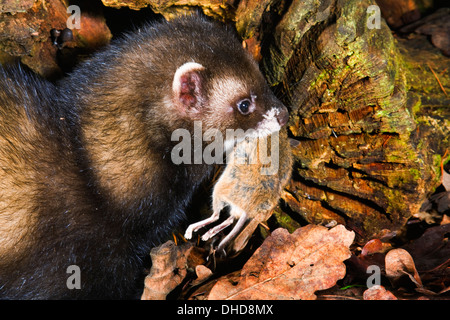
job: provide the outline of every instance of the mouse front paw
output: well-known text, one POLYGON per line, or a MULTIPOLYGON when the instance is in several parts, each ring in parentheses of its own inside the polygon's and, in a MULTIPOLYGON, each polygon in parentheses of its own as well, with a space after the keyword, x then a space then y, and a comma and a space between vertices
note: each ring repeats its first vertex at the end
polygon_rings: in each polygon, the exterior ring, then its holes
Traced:
POLYGON ((185 232, 184 237, 184 238, 188 240, 192 238, 192 234, 194 231, 194 225, 190 224, 192 225, 189 225, 185 232))

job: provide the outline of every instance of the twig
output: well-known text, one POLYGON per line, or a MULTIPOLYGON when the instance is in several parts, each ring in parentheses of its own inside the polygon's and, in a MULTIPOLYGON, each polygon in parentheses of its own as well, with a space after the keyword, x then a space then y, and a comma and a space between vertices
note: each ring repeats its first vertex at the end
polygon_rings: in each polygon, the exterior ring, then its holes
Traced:
POLYGON ((428 66, 432 72, 436 79, 440 87, 446 96, 448 97, 448 96, 444 88, 437 75, 431 67, 429 63, 427 63, 428 66))
POLYGON ((392 135, 389 135, 387 139, 383 142, 382 147, 385 147, 386 143, 392 138, 392 135))
POLYGON ((260 225, 267 230, 270 231, 270 229, 265 223, 261 222, 260 221, 260 225))
POLYGON ((334 295, 319 295, 318 298, 322 298, 324 300, 362 300, 359 298, 346 296, 334 295))
POLYGON ((175 234, 173 232, 172 234, 174 241, 174 242, 177 247, 178 243, 178 242, 175 234))

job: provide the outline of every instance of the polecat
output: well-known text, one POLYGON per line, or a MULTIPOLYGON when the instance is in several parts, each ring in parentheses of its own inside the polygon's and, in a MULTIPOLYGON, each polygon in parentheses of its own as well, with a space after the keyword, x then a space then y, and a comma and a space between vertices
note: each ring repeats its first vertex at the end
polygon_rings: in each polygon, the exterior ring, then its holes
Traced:
POLYGON ((243 229, 247 222, 251 222, 253 230, 244 235, 234 244, 230 251, 235 253, 243 249, 257 225, 269 218, 270 214, 280 199, 283 189, 291 177, 293 161, 292 154, 286 130, 282 130, 266 137, 254 138, 248 138, 238 143, 229 155, 225 169, 214 186, 213 193, 213 214, 208 218, 193 224, 189 225, 185 233, 185 238, 190 239, 193 233, 219 220, 222 209, 229 206, 229 217, 203 234, 202 240, 206 241, 234 223, 233 227, 217 246, 216 250, 220 252, 226 248, 230 243, 243 229))
POLYGON ((242 48, 232 30, 195 16, 148 25, 116 42, 84 63, 66 78, 54 85, 18 68, 0 70, 0 297, 6 299, 111 298, 139 297, 144 282, 139 282, 143 258, 152 246, 159 244, 185 217, 185 211, 195 190, 212 172, 212 164, 173 164, 170 152, 178 142, 171 139, 172 131, 182 128, 193 134, 193 121, 201 121, 203 130, 216 129, 223 133, 228 129, 256 129, 260 136, 279 130, 288 120, 287 110, 271 92, 256 64, 242 48), (70 278, 78 268, 79 272, 78 286, 67 285, 70 278))

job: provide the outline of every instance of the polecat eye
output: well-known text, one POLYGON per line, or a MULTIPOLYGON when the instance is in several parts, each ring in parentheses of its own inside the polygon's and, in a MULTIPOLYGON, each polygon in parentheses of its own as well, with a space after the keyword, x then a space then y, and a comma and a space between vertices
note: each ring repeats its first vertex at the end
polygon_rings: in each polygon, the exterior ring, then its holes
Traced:
POLYGON ((251 104, 251 101, 247 99, 245 99, 241 101, 237 104, 238 110, 239 110, 241 114, 245 115, 249 113, 251 104))

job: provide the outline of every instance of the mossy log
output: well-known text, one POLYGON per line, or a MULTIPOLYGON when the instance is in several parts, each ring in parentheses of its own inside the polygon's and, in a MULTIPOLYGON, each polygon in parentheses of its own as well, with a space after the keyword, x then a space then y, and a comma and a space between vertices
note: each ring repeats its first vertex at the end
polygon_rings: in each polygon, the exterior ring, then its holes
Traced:
MULTIPOLYGON (((270 82, 291 109, 290 132, 300 143, 294 152, 297 160, 296 174, 283 198, 290 208, 301 215, 309 222, 324 223, 334 220, 354 230, 361 242, 389 231, 399 231, 411 216, 418 213, 423 202, 439 183, 439 169, 440 157, 449 145, 449 100, 425 60, 441 75, 440 84, 449 91, 448 60, 430 46, 413 53, 409 50, 407 41, 396 41, 387 25, 382 20, 378 28, 370 28, 368 7, 376 3, 372 1, 294 1, 283 7, 283 1, 266 1, 269 5, 262 12, 259 25, 245 22, 245 16, 237 23, 244 38, 258 37, 261 44, 262 65, 270 82)), ((252 10, 250 0, 244 11, 255 12, 260 2, 252 10)))
MULTIPOLYGON (((308 222, 325 224, 333 220, 354 230, 360 243, 389 231, 400 231, 410 217, 418 213, 422 203, 439 184, 441 157, 450 145, 449 101, 450 85, 449 72, 450 62, 421 35, 411 39, 396 39, 384 21, 373 27, 374 13, 367 8, 377 3, 371 0, 193 0, 155 1, 149 0, 102 0, 104 6, 116 8, 125 7, 136 10, 148 7, 168 18, 187 11, 200 10, 213 18, 234 24, 246 47, 259 60, 262 69, 276 93, 291 110, 289 127, 290 135, 300 143, 294 150, 296 164, 294 176, 283 197, 286 210, 301 216, 308 222)), ((24 1, 19 9, 12 0, 10 7, 0 7, 0 24, 8 26, 23 20, 26 27, 37 24, 23 34, 4 27, 0 33, 0 58, 18 57, 38 73, 49 75, 48 66, 53 66, 56 50, 46 43, 50 28, 62 28, 69 14, 63 12, 68 4, 61 0, 52 0, 45 3, 38 1, 24 1)), ((86 29, 82 26, 75 34, 74 48, 86 46, 85 38, 99 32, 94 28, 86 29)), ((82 7, 82 16, 97 18, 97 25, 102 25, 101 42, 107 42, 111 36, 100 14, 91 15, 82 7)))
MULTIPOLYGON (((344 1, 324 0, 320 1, 242 0, 234 8, 229 1, 222 1, 223 6, 213 14, 219 16, 221 11, 233 12, 237 30, 255 57, 261 59, 261 66, 274 90, 291 109, 290 134, 300 142, 294 151, 296 159, 296 172, 282 199, 290 209, 312 223, 327 223, 334 220, 354 230, 361 242, 389 231, 399 231, 411 216, 419 212, 421 204, 440 182, 439 162, 449 144, 448 98, 441 89, 430 68, 407 48, 407 42, 395 40, 389 28, 382 19, 379 26, 372 28, 369 20, 373 18, 368 7, 377 4, 373 1, 348 0, 344 1), (429 105, 431 93, 435 104, 429 105)), ((443 73, 440 84, 450 92, 448 72, 449 61, 429 45, 420 55, 427 56, 437 72, 443 73)), ((186 5, 186 1, 166 1, 164 7, 186 5)), ((196 5, 202 6, 205 1, 197 1, 196 5)), ((223 18, 230 17, 228 12, 223 18)))

